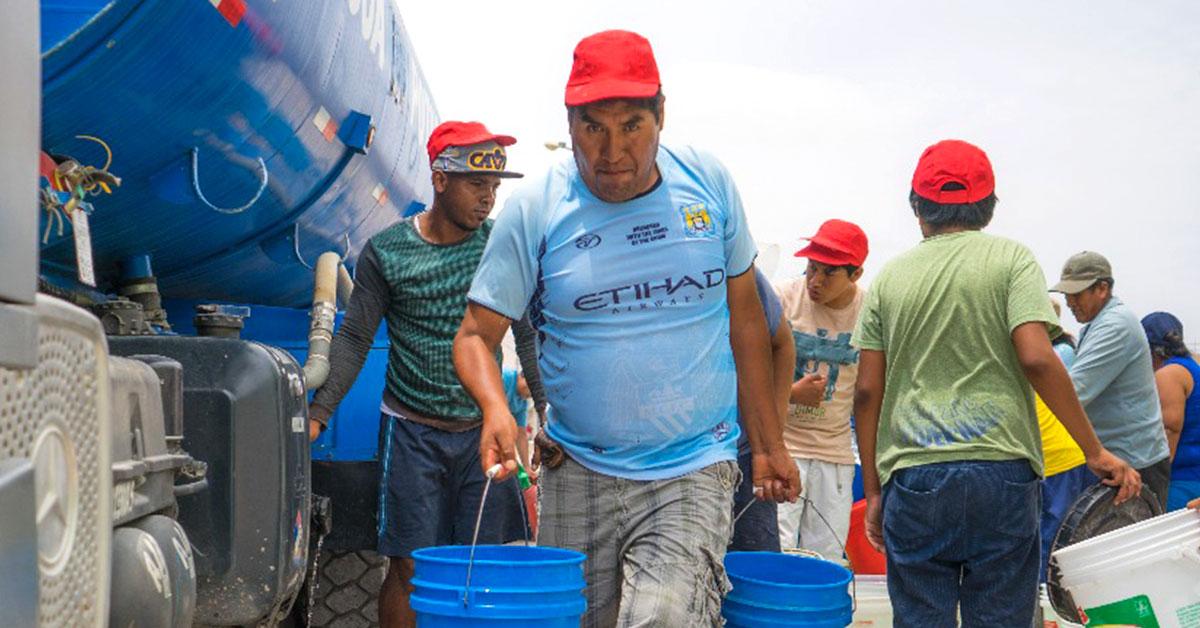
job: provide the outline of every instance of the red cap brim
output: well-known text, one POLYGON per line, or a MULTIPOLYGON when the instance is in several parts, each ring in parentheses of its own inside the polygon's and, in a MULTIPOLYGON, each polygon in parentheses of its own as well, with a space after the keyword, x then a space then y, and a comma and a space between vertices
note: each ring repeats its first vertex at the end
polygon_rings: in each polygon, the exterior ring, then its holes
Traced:
MULTIPOLYGON (((515 137, 506 135, 494 135, 487 139, 496 141, 499 144, 506 147, 515 144, 517 141, 515 137)), ((480 140, 483 141, 488 141, 486 140, 480 140)))
POLYGON ((500 145, 506 147, 515 144, 517 140, 513 136, 492 134, 483 134, 458 140, 452 145, 459 146, 470 146, 490 141, 494 141, 500 145))
POLYGON ((591 82, 580 85, 568 85, 565 95, 565 106, 579 106, 603 100, 619 98, 649 98, 654 96, 660 91, 660 85, 637 81, 608 79, 591 82))
POLYGON ((825 247, 815 242, 810 242, 809 244, 795 253, 794 257, 806 258, 816 262, 832 266, 837 266, 852 265, 857 266, 862 265, 852 255, 825 247))

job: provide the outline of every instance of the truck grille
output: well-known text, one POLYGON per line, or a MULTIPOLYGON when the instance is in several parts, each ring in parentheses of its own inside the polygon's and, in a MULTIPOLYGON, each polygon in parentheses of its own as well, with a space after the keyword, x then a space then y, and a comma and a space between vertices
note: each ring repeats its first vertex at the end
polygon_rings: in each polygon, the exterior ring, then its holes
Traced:
POLYGON ((37 469, 40 585, 39 620, 42 626, 103 626, 107 618, 109 534, 111 530, 111 484, 107 358, 107 345, 98 321, 87 312, 56 299, 39 294, 37 305, 39 320, 38 366, 31 371, 0 368, 0 459, 15 457, 32 458, 37 469))

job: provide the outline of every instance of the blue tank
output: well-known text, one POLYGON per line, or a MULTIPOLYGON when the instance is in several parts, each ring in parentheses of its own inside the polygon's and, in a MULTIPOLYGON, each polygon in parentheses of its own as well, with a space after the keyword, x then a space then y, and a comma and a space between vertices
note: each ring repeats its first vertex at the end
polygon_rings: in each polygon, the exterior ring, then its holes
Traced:
MULTIPOLYGON (((98 137, 112 149, 111 172, 124 180, 115 194, 92 199, 91 233, 99 288, 111 288, 125 258, 148 253, 164 297, 299 307, 311 302, 312 266, 320 253, 333 250, 355 260, 368 238, 403 216, 421 210, 432 194, 423 143, 439 119, 399 15, 390 0, 58 0, 41 4, 43 76, 43 150, 53 155, 68 155, 85 164, 103 165, 107 157, 100 143, 77 136, 98 137)), ((53 228, 41 252, 43 274, 67 283, 75 274, 75 254, 70 225, 61 236, 53 228)))

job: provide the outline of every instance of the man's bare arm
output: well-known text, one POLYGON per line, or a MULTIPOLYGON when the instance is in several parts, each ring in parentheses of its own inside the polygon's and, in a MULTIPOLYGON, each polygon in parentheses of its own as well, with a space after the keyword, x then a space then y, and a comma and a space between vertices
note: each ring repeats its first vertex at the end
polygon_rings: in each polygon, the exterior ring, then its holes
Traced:
POLYGON ((497 464, 502 464, 502 470, 496 477, 501 480, 517 468, 516 444, 518 429, 507 403, 501 372, 495 356, 502 339, 511 322, 508 318, 475 303, 469 303, 463 320, 453 343, 453 357, 455 369, 465 389, 481 408, 483 415, 480 450, 482 467, 485 471, 497 464))
POLYGON ((779 417, 782 424, 786 423, 788 413, 789 401, 796 359, 796 352, 790 324, 785 319, 780 321, 776 332, 772 338, 772 356, 774 389, 779 417))
POLYGON ((773 501, 795 501, 800 489, 798 471, 787 454, 782 437, 782 428, 772 388, 770 358, 770 341, 762 306, 757 294, 754 272, 752 266, 747 272, 729 279, 727 286, 727 297, 730 314, 730 340, 737 369, 738 401, 742 424, 746 428, 754 457, 754 485, 762 488, 762 498, 773 501))
POLYGON ((877 435, 886 379, 886 355, 882 351, 862 349, 860 353, 854 400, 854 418, 862 472, 864 495, 867 501, 865 525, 869 542, 879 551, 884 551, 881 504, 881 484, 876 464, 877 450, 877 435))
POLYGON ((1173 364, 1162 367, 1155 373, 1156 383, 1161 405, 1164 426, 1170 452, 1171 460, 1174 460, 1186 413, 1186 401, 1190 393, 1187 385, 1191 378, 1189 372, 1180 365, 1173 364))
POLYGON ((1137 494, 1141 488, 1141 479, 1137 472, 1102 446, 1076 395, 1074 387, 1065 367, 1053 349, 1044 323, 1036 321, 1019 325, 1012 333, 1012 339, 1019 363, 1028 381, 1083 451, 1089 468, 1106 484, 1120 488, 1115 502, 1120 503, 1137 494))

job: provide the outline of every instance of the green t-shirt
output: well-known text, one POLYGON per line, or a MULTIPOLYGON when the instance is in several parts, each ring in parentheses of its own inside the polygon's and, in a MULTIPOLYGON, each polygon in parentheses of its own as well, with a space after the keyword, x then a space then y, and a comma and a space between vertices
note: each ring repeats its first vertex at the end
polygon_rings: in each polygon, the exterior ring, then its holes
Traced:
POLYGON ((973 230, 930 237, 886 265, 872 284, 851 343, 861 349, 884 351, 887 364, 884 395, 877 436, 876 459, 881 483, 887 483, 893 470, 920 465, 961 460, 997 460, 1027 459, 1040 476, 1043 468, 1039 431, 1032 390, 1018 362, 1010 334, 1018 325, 1035 321, 1058 325, 1049 300, 1043 272, 1029 249, 1016 242, 973 230))
POLYGON ((480 410, 461 384, 454 369, 452 354, 453 339, 463 319, 467 304, 467 293, 490 234, 493 222, 489 220, 462 242, 447 245, 431 244, 414 231, 410 217, 379 233, 370 240, 378 258, 383 276, 389 287, 389 301, 386 314, 387 330, 390 342, 386 381, 388 391, 407 407, 430 417, 453 420, 479 420, 480 410))

